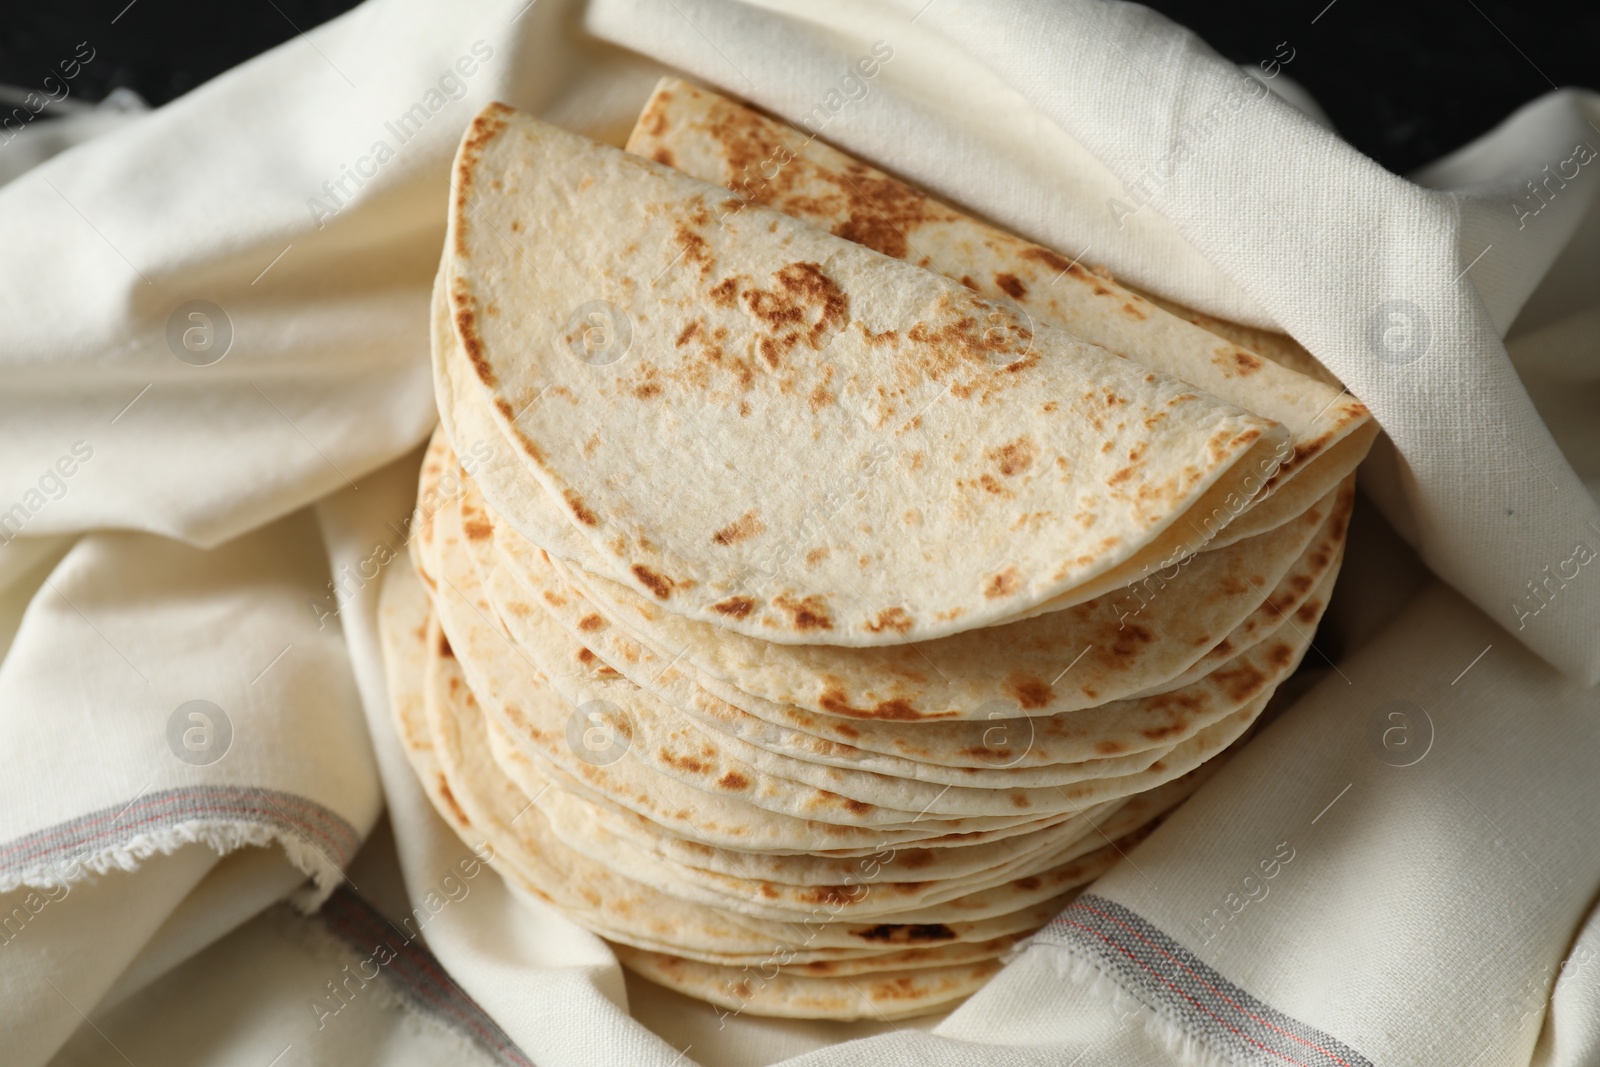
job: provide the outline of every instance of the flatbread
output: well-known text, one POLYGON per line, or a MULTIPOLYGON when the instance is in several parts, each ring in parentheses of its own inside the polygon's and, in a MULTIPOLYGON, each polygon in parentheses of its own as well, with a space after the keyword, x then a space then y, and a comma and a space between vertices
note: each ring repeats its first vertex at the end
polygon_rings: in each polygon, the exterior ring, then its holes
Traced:
POLYGON ((664 77, 641 113, 626 149, 735 192, 741 202, 774 208, 830 232, 963 282, 988 299, 1014 301, 1036 321, 1048 323, 1288 427, 1292 439, 1281 465, 1266 478, 1259 498, 1314 470, 1302 501, 1316 500, 1349 474, 1374 440, 1378 428, 1363 405, 1320 377, 1304 375, 1165 310, 1099 272, 962 214, 922 192, 807 135, 723 96, 670 77, 664 77))
POLYGON ((575 587, 602 619, 577 619, 585 636, 618 625, 657 657, 689 665, 698 673, 756 698, 824 714, 897 720, 1010 718, 1079 710, 1151 689, 1182 675, 1227 639, 1242 650, 1262 624, 1269 599, 1282 611, 1311 591, 1343 542, 1354 492, 1337 490, 1286 526, 1226 550, 1204 552, 1142 582, 1068 609, 919 644, 863 648, 774 644, 676 615, 620 584, 538 556, 539 549, 505 523, 495 523, 496 543, 511 570, 526 583, 534 573, 555 570, 565 587, 575 587))
POLYGON ((493 105, 476 119, 457 157, 446 282, 457 342, 475 370, 478 405, 520 450, 521 479, 482 485, 493 507, 533 538, 540 524, 523 525, 531 493, 556 503, 604 566, 679 613, 777 642, 870 645, 922 640, 984 625, 1120 574, 1134 576, 1194 544, 1185 514, 1207 514, 1247 489, 1259 460, 1283 450, 1285 429, 1024 317, 1012 305, 983 301, 963 286, 757 207, 714 222, 728 193, 493 105), (627 355, 599 366, 574 353, 611 355, 615 346, 585 347, 593 300, 629 307, 627 355), (572 235, 568 220, 581 210, 607 214, 613 224, 572 235), (494 186, 466 213, 465 196, 494 186))

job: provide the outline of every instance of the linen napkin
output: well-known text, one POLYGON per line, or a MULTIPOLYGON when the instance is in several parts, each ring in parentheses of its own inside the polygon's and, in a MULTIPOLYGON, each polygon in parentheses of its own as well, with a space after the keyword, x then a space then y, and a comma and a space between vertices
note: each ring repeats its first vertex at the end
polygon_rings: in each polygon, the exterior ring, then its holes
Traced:
MULTIPOLYGON (((0 1013, 13 1063, 119 1061, 118 1037, 164 1062, 330 1062, 359 1047, 372 1062, 406 1062, 395 1019, 431 1018, 488 1062, 767 1063, 810 1047, 817 1062, 1161 1062, 1332 1056, 1350 1062, 1580 1063, 1596 1052, 1593 977, 1571 944, 1597 884, 1584 773, 1600 665, 1597 509, 1577 478, 1600 476, 1594 278, 1600 235, 1594 204, 1594 96, 1553 93, 1410 183, 1387 174, 1179 28, 1136 6, 1100 2, 742 4, 724 0, 519 1, 451 12, 408 0, 376 0, 0 188, 6 349, 0 356, 0 571, 10 647, 0 668, 0 891, 0 1013), (726 1017, 623 977, 603 943, 486 876, 449 906, 431 907, 467 855, 430 812, 391 736, 371 612, 384 567, 402 552, 414 448, 433 424, 425 319, 454 146, 469 116, 491 98, 618 143, 657 76, 670 68, 725 88, 1011 227, 1162 295, 1235 320, 1292 332, 1376 411, 1394 447, 1362 472, 1368 492, 1454 593, 1434 589, 1331 676, 1110 877, 994 982, 936 1030, 786 1025, 726 1017), (365 915, 428 917, 419 935, 400 925, 414 993, 361 1001, 331 1029, 299 947, 285 955, 272 900, 315 906, 343 875, 369 895, 401 879, 406 897, 365 915), (254 994, 203 1037, 184 1024, 182 989, 249 974, 254 994), (399 874, 351 874, 350 861, 379 814, 380 786, 394 828, 399 874), (871 82, 845 80, 855 58, 881 41, 894 52, 871 82), (1422 762, 1392 765, 1424 720, 1438 733, 1422 762)), ((1345 601, 1383 600, 1389 545, 1345 601)), ((1284 33, 1315 48, 1315 28, 1294 23, 1284 33)))

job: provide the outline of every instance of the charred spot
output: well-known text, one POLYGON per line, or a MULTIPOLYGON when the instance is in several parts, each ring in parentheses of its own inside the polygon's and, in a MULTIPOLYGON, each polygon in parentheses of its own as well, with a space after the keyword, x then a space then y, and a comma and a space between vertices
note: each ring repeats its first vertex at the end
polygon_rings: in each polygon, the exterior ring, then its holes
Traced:
POLYGON ((1151 741, 1158 742, 1181 734, 1186 729, 1185 724, 1177 721, 1164 726, 1143 728, 1140 732, 1141 736, 1151 741))
POLYGON ((662 392, 662 388, 660 384, 654 381, 650 381, 642 384, 634 389, 634 395, 641 399, 650 399, 658 395, 662 392))
POLYGON ((439 655, 445 658, 453 659, 455 655, 447 637, 441 632, 439 636, 438 647, 439 655))
POLYGON ((469 306, 458 306, 455 315, 456 331, 463 351, 468 357, 477 375, 487 387, 494 388, 496 384, 496 377, 485 355, 483 343, 477 329, 474 310, 469 306))
POLYGON ((896 721, 916 721, 924 718, 908 701, 898 698, 883 701, 871 708, 858 708, 849 703, 846 694, 836 688, 829 688, 822 693, 818 700, 818 705, 822 710, 832 714, 862 719, 878 719, 896 721))
POLYGON ((695 320, 686 326, 679 334, 674 343, 675 347, 682 347, 695 337, 702 329, 702 324, 700 320, 695 320))
POLYGON ((668 766, 683 770, 693 774, 703 774, 709 769, 707 764, 692 755, 676 756, 666 748, 658 750, 658 757, 660 761, 668 766))
POLYGON ((833 626, 832 621, 822 600, 815 596, 808 596, 798 600, 787 596, 780 596, 774 599, 776 606, 788 613, 795 629, 801 631, 824 630, 832 630, 833 626))
POLYGON ((597 614, 590 614, 579 620, 578 625, 579 630, 586 632, 592 632, 600 629, 605 625, 602 617, 597 614))
POLYGON ((466 520, 463 524, 463 532, 470 541, 481 541, 491 538, 493 534, 493 525, 483 518, 473 518, 466 520))
POLYGON ((682 258, 699 267, 702 277, 710 272, 712 260, 707 242, 697 233, 680 223, 675 229, 673 239, 682 249, 682 258))
POLYGON ((1029 876, 1017 880, 1014 884, 1019 888, 1025 891, 1033 891, 1038 889, 1042 885, 1040 878, 1033 876, 1029 876))
POLYGON ((1025 284, 1013 274, 1002 272, 995 275, 995 282, 998 287, 1013 299, 1020 300, 1024 298, 1028 290, 1025 284))
POLYGON ((849 298, 816 262, 793 262, 773 273, 774 286, 770 289, 748 289, 742 296, 748 312, 772 330, 774 340, 791 343, 803 339, 813 349, 821 350, 832 336, 848 322, 849 298))
POLYGON ((725 789, 739 791, 747 789, 751 784, 749 778, 737 771, 730 770, 718 779, 717 784, 725 789))
POLYGON ((732 523, 714 532, 712 536, 713 543, 725 546, 735 544, 765 532, 766 528, 756 510, 750 510, 732 523))
POLYGON ((563 498, 575 517, 583 524, 592 527, 598 525, 598 518, 592 511, 588 509, 583 500, 575 490, 569 487, 563 490, 563 498))
POLYGON ((757 341, 758 351, 762 359, 770 369, 776 370, 780 363, 777 345, 772 338, 763 336, 757 341))
POLYGON ((904 634, 911 628, 913 620, 909 613, 903 608, 898 606, 881 611, 873 620, 864 624, 870 632, 877 633, 888 631, 904 634))
POLYGON ((1014 677, 1007 682, 1006 689, 1018 702, 1023 709, 1036 709, 1046 707, 1053 698, 1053 689, 1050 684, 1034 677, 1014 677))
POLYGON ((880 924, 863 930, 853 931, 854 935, 868 941, 882 943, 905 944, 923 944, 954 939, 956 933, 946 924, 880 924))
MULTIPOLYGON (((818 174, 834 181, 845 202, 846 220, 833 226, 834 234, 896 259, 904 259, 911 249, 907 234, 926 222, 951 215, 949 210, 918 190, 858 163, 852 163, 840 174, 818 174)), ((791 214, 804 214, 799 205, 785 204, 791 214)), ((812 214, 820 214, 814 207, 812 214)))
POLYGON ((738 297, 738 276, 730 276, 711 288, 708 293, 713 302, 717 306, 726 308, 734 306, 738 297))
POLYGON ((671 579, 659 574, 642 564, 635 564, 629 569, 636 579, 658 598, 664 600, 670 597, 674 583, 671 579))
POLYGON ((755 607, 755 602, 752 598, 743 596, 736 596, 718 602, 711 605, 711 609, 723 615, 739 619, 747 617, 755 607))
POLYGON ((1037 447, 1030 437, 1023 435, 1015 440, 987 451, 985 456, 997 465, 1001 474, 1010 477, 1025 471, 1032 465, 1037 454, 1037 447))
POLYGON ((674 158, 672 153, 667 147, 660 147, 654 151, 651 158, 656 162, 669 167, 674 166, 674 158))
POLYGON ((846 220, 835 225, 832 230, 835 235, 850 241, 873 249, 892 258, 904 259, 909 249, 909 245, 903 233, 885 218, 873 213, 863 212, 852 215, 846 220))
POLYGON ((989 577, 984 584, 983 591, 985 596, 992 599, 1012 595, 1019 591, 1022 585, 1021 576, 1015 567, 1008 567, 1003 571, 989 577))
POLYGON ((1037 261, 1058 272, 1068 271, 1069 267, 1076 271, 1081 270, 1060 255, 1046 248, 1030 245, 1019 251, 1020 257, 1037 261))

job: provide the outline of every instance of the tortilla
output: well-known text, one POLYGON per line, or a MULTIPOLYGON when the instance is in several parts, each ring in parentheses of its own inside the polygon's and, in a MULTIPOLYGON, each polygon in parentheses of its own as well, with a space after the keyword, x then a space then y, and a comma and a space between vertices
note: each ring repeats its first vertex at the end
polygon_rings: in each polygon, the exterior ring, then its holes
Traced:
POLYGON ((1196 542, 1183 516, 1209 513, 1241 493, 1288 438, 1282 427, 1105 352, 947 280, 756 206, 715 223, 728 193, 492 104, 474 122, 456 159, 446 284, 457 342, 476 372, 476 404, 520 450, 520 480, 482 486, 493 507, 534 538, 541 523, 523 525, 534 493, 557 505, 609 572, 678 613, 778 642, 871 645, 916 641, 985 625, 1117 575, 1134 576, 1196 542), (572 234, 569 221, 577 213, 607 214, 610 225, 572 234), (608 334, 588 317, 629 308, 608 334), (466 212, 467 196, 492 187, 466 212))
MULTIPOLYGON (((1080 710, 1149 690, 1183 675, 1225 642, 1242 650, 1267 621, 1295 608, 1323 576, 1344 539, 1354 492, 1337 490, 1287 526, 1226 550, 1202 553, 1140 583, 1068 609, 918 644, 861 648, 772 644, 673 614, 625 587, 547 558, 506 523, 494 523, 496 545, 509 570, 526 585, 536 575, 581 595, 600 619, 561 610, 558 616, 588 641, 618 626, 658 658, 689 665, 696 675, 753 697, 822 714, 898 720, 1011 718, 1080 710)), ((732 694, 723 698, 748 710, 749 703, 732 694)))
POLYGON ((1262 500, 1287 481, 1310 476, 1303 501, 1321 497, 1351 472, 1373 442, 1378 428, 1364 407, 1336 385, 1260 358, 1259 353, 1167 311, 1096 270, 984 224, 806 134, 714 93, 667 76, 662 79, 640 115, 626 149, 735 192, 741 202, 771 207, 832 233, 963 282, 988 299, 1013 301, 1033 317, 1288 427, 1291 448, 1261 487, 1262 500))

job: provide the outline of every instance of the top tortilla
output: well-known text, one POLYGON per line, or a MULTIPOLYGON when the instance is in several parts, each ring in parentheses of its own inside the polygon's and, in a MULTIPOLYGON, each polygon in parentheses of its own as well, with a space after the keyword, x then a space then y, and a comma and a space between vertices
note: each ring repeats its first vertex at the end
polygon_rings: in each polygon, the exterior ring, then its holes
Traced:
POLYGON ((493 104, 475 119, 458 153, 445 270, 455 338, 476 374, 477 403, 521 450, 520 477, 482 481, 490 505, 520 527, 534 493, 556 504, 602 566, 671 611, 775 642, 862 645, 902 643, 973 629, 1138 573, 1199 548, 1189 512, 1211 514, 1225 497, 1247 495, 1288 441, 1282 427, 975 295, 964 286, 758 207, 716 221, 727 192, 493 104))
POLYGON ((742 200, 770 207, 842 237, 959 280, 990 299, 1014 302, 1034 317, 1288 427, 1290 447, 1250 503, 1260 503, 1290 480, 1306 481, 1299 506, 1321 497, 1353 470, 1375 439, 1378 427, 1364 406, 1309 360, 1293 359, 1262 330, 1235 337, 1221 322, 1147 298, 1058 253, 989 226, 805 134, 720 95, 667 76, 658 84, 627 142, 628 150, 736 192, 742 200))

